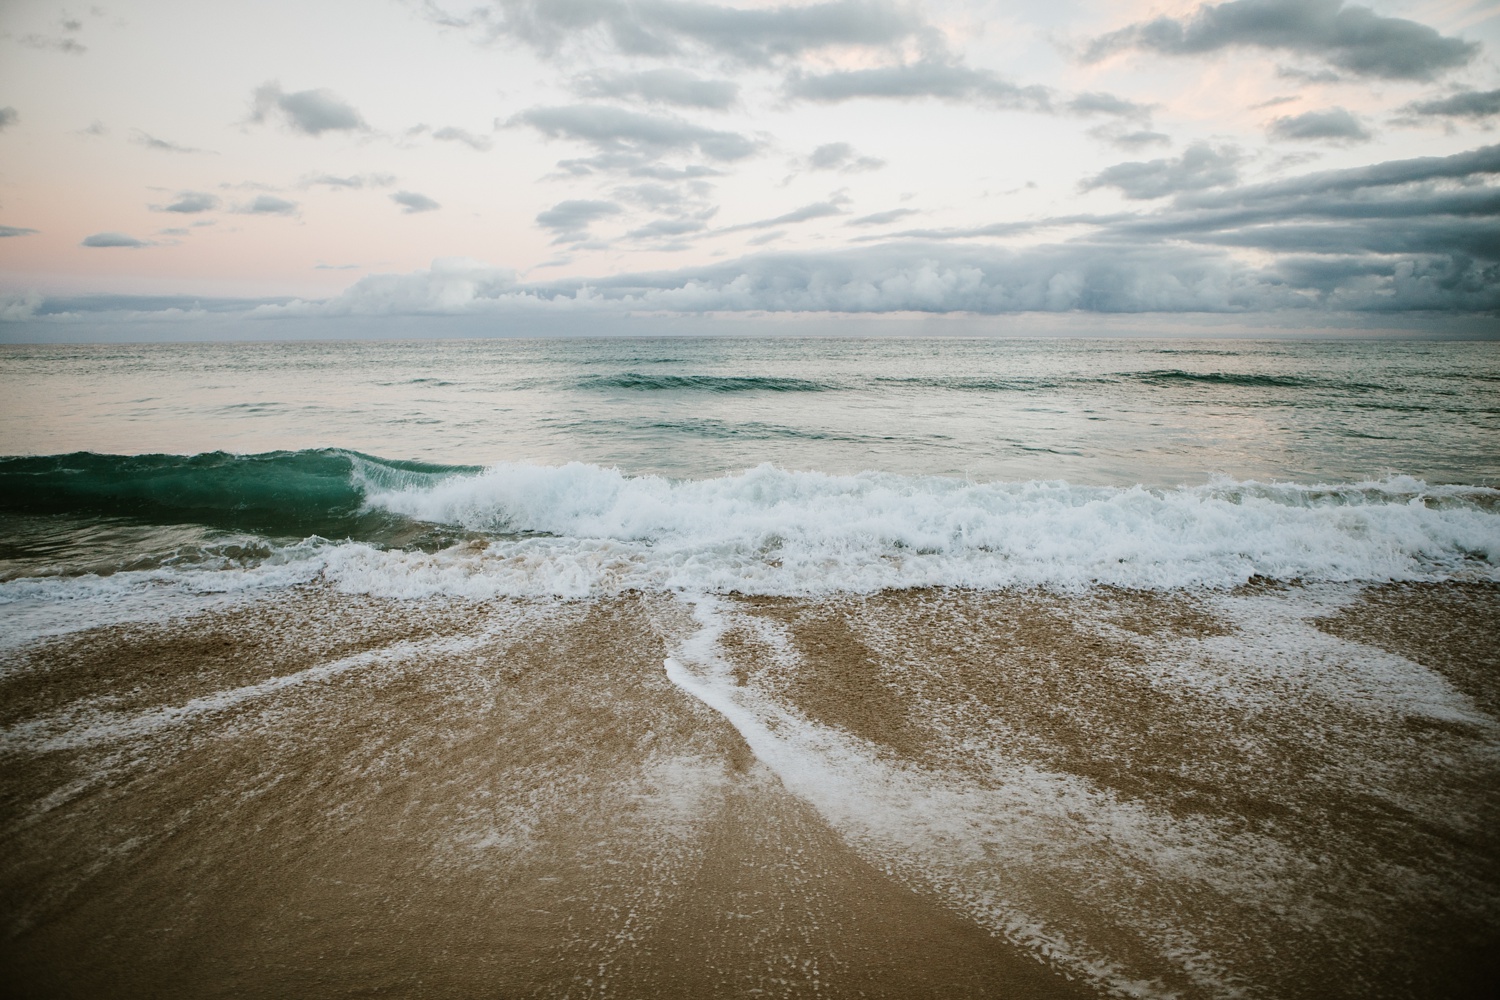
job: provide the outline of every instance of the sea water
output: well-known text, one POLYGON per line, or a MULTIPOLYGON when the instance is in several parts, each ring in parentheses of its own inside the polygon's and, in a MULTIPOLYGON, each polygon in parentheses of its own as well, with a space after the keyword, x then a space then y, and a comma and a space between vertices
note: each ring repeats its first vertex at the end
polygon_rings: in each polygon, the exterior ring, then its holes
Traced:
POLYGON ((0 357, 6 413, 0 437, 0 509, 7 520, 0 574, 13 593, 34 593, 33 577, 102 578, 115 572, 242 571, 267 561, 316 561, 346 585, 389 594, 581 594, 624 588, 795 594, 932 585, 1233 586, 1254 577, 1311 580, 1491 579, 1496 574, 1500 440, 1500 356, 1490 344, 919 340, 660 340, 636 341, 511 341, 10 347, 0 357), (465 570, 444 578, 431 567, 441 550, 465 570), (463 540, 492 539, 481 557, 463 540))

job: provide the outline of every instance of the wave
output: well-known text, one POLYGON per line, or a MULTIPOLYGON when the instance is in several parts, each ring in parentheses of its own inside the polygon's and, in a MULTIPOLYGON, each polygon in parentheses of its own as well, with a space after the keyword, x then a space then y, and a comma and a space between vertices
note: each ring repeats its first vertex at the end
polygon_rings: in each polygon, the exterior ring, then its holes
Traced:
POLYGON ((323 537, 377 539, 401 528, 390 516, 365 504, 366 491, 421 487, 477 468, 384 460, 338 448, 243 455, 220 452, 184 456, 160 454, 124 456, 80 452, 67 455, 0 458, 0 510, 27 515, 84 514, 122 518, 149 524, 193 524, 234 531, 250 531, 278 538, 323 537))
MULTIPOLYGON (((1481 487, 1433 486, 1408 477, 1334 485, 1218 481, 1173 489, 1089 487, 1060 482, 981 482, 875 473, 841 476, 764 467, 711 479, 676 481, 575 462, 560 467, 504 463, 484 469, 392 462, 341 450, 242 456, 69 456, 0 460, 0 497, 29 511, 92 511, 240 526, 272 524, 283 535, 345 539, 337 544, 305 539, 275 547, 275 562, 314 560, 318 575, 346 590, 396 597, 581 596, 630 590, 806 594, 933 586, 1082 588, 1100 584, 1135 588, 1232 587, 1256 578, 1285 581, 1500 580, 1500 491, 1481 487)), ((238 560, 235 570, 254 573, 249 561, 238 560)))
POLYGON ((1174 369, 1121 373, 1121 378, 1155 384, 1194 383, 1198 384, 1261 388, 1305 388, 1318 384, 1317 380, 1300 376, 1223 372, 1196 372, 1174 369))
POLYGON ((844 387, 836 383, 789 377, 650 374, 627 372, 603 376, 591 376, 578 380, 577 387, 585 389, 622 389, 640 391, 693 391, 719 393, 754 392, 811 392, 834 391, 844 387))
MULTIPOLYGON (((1002 392, 1023 392, 1058 388, 1062 383, 1053 380, 1030 378, 1004 378, 949 376, 881 376, 874 379, 874 383, 906 388, 935 388, 953 391, 1002 392)), ((1097 382, 1097 379, 1070 379, 1068 384, 1097 382)))

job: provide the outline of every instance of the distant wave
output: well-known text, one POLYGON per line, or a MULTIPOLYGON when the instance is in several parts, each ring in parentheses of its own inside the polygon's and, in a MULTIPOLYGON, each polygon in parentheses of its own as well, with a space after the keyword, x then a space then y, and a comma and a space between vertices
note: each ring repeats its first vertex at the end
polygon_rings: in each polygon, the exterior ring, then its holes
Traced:
MULTIPOLYGON (((873 379, 875 383, 906 388, 936 388, 957 391, 1033 391, 1059 387, 1059 382, 1041 379, 949 376, 914 376, 904 377, 884 376, 873 379)), ((1069 380, 1073 382, 1098 380, 1069 380)))
POLYGON ((1316 380, 1297 376, 1249 373, 1197 372, 1172 369, 1128 373, 1122 373, 1121 378, 1155 384, 1196 383, 1211 385, 1269 388, 1275 387, 1302 388, 1317 384, 1316 380))
POLYGON ((693 391, 719 393, 755 392, 816 392, 837 390, 845 387, 837 383, 789 377, 650 374, 628 372, 602 376, 591 376, 578 380, 577 387, 585 389, 621 389, 641 391, 693 391))

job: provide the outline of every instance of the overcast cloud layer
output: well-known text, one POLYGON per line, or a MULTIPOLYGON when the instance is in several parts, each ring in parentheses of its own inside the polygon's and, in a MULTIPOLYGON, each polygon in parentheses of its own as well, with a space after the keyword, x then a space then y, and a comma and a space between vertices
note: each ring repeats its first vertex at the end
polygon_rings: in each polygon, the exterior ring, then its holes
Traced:
POLYGON ((497 0, 335 0, 313 7, 275 0, 245 11, 167 0, 137 0, 82 14, 45 0, 17 0, 0 18, 0 341, 201 324, 214 335, 270 336, 278 323, 312 331, 386 322, 403 336, 442 331, 444 317, 491 320, 487 333, 590 332, 619 317, 718 317, 921 315, 989 317, 1033 314, 1294 317, 1309 330, 1466 317, 1500 335, 1500 7, 1480 0, 1425 5, 1399 0, 900 2, 892 0, 497 0))

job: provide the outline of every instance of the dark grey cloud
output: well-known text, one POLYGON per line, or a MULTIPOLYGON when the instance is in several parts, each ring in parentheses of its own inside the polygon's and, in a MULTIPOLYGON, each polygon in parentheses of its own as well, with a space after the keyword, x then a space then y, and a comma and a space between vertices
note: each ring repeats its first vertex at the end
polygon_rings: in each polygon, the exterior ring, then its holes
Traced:
POLYGON ((283 91, 279 83, 273 81, 262 85, 253 94, 250 121, 263 124, 274 115, 279 116, 292 130, 313 136, 318 136, 331 131, 364 131, 368 127, 356 109, 326 89, 307 90, 289 93, 283 91))
POLYGON ((795 99, 832 103, 861 98, 905 99, 934 98, 948 101, 986 104, 1000 108, 1034 111, 1053 110, 1053 92, 1045 87, 1016 85, 989 71, 936 60, 927 60, 910 64, 812 74, 794 71, 786 82, 786 94, 795 99))
POLYGON ((1127 162, 1117 164, 1082 182, 1082 190, 1110 187, 1117 189, 1128 198, 1141 200, 1159 198, 1183 192, 1233 184, 1238 178, 1238 167, 1245 157, 1236 147, 1227 145, 1215 147, 1205 143, 1194 143, 1177 158, 1127 162))
POLYGON ((414 214, 438 210, 441 207, 439 203, 425 194, 409 191, 401 190, 390 195, 391 200, 401 206, 404 214, 414 214))
POLYGON ((34 234, 39 231, 31 228, 0 225, 0 238, 10 238, 34 234))
POLYGON ((599 200, 566 200, 536 215, 537 224, 557 234, 556 243, 575 242, 587 237, 589 227, 599 219, 618 214, 622 211, 621 206, 614 202, 599 200))
POLYGON ((243 214, 264 215, 291 215, 296 213, 298 209, 297 203, 278 196, 267 194, 261 194, 249 201, 238 206, 235 211, 243 214))
POLYGON ((1470 63, 1480 50, 1477 43, 1442 35, 1428 26, 1406 19, 1379 15, 1367 7, 1345 4, 1343 0, 1233 0, 1222 4, 1204 4, 1189 18, 1162 17, 1137 23, 1095 39, 1086 49, 1085 58, 1093 61, 1122 50, 1134 49, 1179 56, 1211 53, 1234 47, 1254 47, 1315 57, 1351 74, 1379 78, 1425 80, 1470 63))
POLYGON ((912 39, 933 37, 930 30, 910 7, 883 0, 845 0, 773 7, 742 8, 676 0, 503 0, 464 18, 447 15, 449 24, 480 25, 492 34, 513 37, 548 55, 558 52, 569 41, 586 35, 629 55, 661 57, 696 50, 750 64, 760 64, 836 46, 888 49, 912 39))
POLYGON ((1500 89, 1487 91, 1461 91, 1445 97, 1413 102, 1400 109, 1410 115, 1457 118, 1477 120, 1500 115, 1500 89))
POLYGON ((585 98, 636 99, 647 102, 710 110, 725 110, 732 106, 738 98, 739 85, 729 80, 706 79, 680 69, 664 68, 637 72, 596 71, 581 75, 573 80, 573 90, 585 98))
POLYGON ((1192 194, 1183 200, 1197 207, 1214 207, 1261 203, 1294 198, 1313 198, 1330 194, 1357 195, 1374 190, 1436 181, 1457 180, 1463 181, 1500 174, 1500 143, 1442 157, 1423 157, 1383 162, 1360 167, 1317 172, 1279 181, 1245 186, 1222 192, 1192 194))
POLYGON ((207 150, 181 145, 177 143, 157 137, 139 129, 132 129, 130 141, 147 148, 164 152, 190 154, 211 152, 207 150))
POLYGON ((156 210, 161 211, 185 214, 196 214, 213 210, 219 207, 220 201, 218 197, 208 193, 189 191, 185 191, 177 194, 173 201, 163 206, 154 206, 156 210))
POLYGON ((822 145, 816 148, 808 158, 808 168, 814 170, 836 170, 846 173, 862 172, 881 169, 886 165, 885 161, 875 157, 858 155, 852 146, 845 142, 836 142, 822 145))
POLYGON ((490 137, 471 133, 461 128, 450 126, 446 126, 433 131, 432 135, 435 140, 460 143, 468 146, 472 149, 482 152, 489 151, 493 145, 490 137))
POLYGON ((1294 116, 1283 116, 1275 119, 1266 127, 1269 138, 1279 140, 1316 141, 1329 141, 1341 144, 1365 142, 1372 139, 1373 135, 1358 117, 1341 106, 1328 109, 1307 112, 1294 116))
POLYGON ((0 107, 0 132, 19 122, 19 115, 15 108, 10 106, 0 107))
POLYGON ((594 147, 599 155, 590 159, 564 162, 577 165, 582 173, 594 168, 626 170, 644 167, 670 153, 697 153, 711 160, 729 162, 747 158, 758 150, 758 144, 748 137, 732 132, 709 129, 674 117, 644 114, 615 107, 598 105, 569 106, 532 108, 515 116, 511 123, 529 125, 548 137, 584 142, 594 147))
POLYGON ((1500 307, 1500 243, 1500 145, 1443 157, 1425 157, 1309 174, 1280 181, 1214 190, 1181 190, 1169 205, 1151 212, 1064 216, 947 230, 914 230, 883 238, 954 241, 1034 234, 1067 226, 1081 233, 1064 245, 1070 253, 1108 255, 1112 248, 1129 259, 1153 249, 1200 253, 1225 262, 1218 280, 1244 285, 1243 308, 1313 308, 1373 310, 1493 311, 1500 307), (1227 250, 1252 250, 1269 263, 1254 268, 1217 255, 1227 250))
POLYGON ((915 214, 920 214, 918 210, 912 209, 898 208, 859 217, 848 221, 845 225, 852 226, 873 226, 886 225, 915 214))
POLYGON ((1500 308, 1500 276, 1491 265, 1447 255, 1392 259, 1355 255, 1321 258, 1298 254, 1266 264, 1248 264, 1221 248, 1162 244, 1127 246, 1083 241, 1014 250, 905 241, 836 252, 758 254, 711 265, 655 272, 521 284, 508 274, 446 276, 436 271, 367 277, 333 300, 260 310, 265 317, 418 314, 493 314, 550 307, 571 314, 630 311, 711 312, 966 313, 992 315, 1034 311, 1120 313, 1173 312, 1238 313, 1288 309, 1483 312, 1500 308))
POLYGON ((114 232, 102 232, 88 236, 81 242, 81 246, 93 248, 141 248, 151 246, 150 242, 141 240, 122 233, 114 232))

